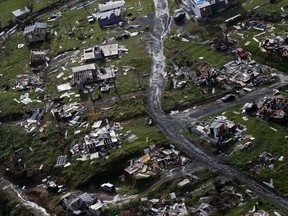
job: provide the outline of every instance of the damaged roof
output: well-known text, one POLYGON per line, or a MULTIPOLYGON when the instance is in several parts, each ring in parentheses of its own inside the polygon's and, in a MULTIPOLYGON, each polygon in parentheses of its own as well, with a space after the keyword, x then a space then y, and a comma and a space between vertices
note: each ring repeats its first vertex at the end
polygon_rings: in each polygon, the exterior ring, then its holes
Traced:
POLYGON ((73 73, 74 73, 90 70, 96 70, 96 68, 95 64, 88 64, 86 65, 74 67, 72 69, 73 73))

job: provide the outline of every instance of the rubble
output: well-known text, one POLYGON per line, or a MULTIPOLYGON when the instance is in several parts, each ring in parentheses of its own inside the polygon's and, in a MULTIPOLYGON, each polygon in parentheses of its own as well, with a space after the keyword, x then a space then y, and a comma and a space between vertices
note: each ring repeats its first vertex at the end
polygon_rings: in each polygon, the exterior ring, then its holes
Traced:
POLYGON ((17 90, 21 90, 34 89, 38 87, 42 87, 43 85, 43 81, 41 77, 36 75, 32 76, 28 74, 21 74, 16 76, 16 84, 15 89, 17 90))
POLYGON ((227 84, 231 84, 233 83, 238 85, 244 87, 248 85, 251 86, 255 86, 264 81, 268 79, 263 73, 263 66, 259 64, 258 64, 254 61, 235 60, 228 63, 224 65, 224 67, 220 70, 218 74, 217 79, 219 81, 226 80, 227 84))
MULTIPOLYGON (((272 121, 278 123, 283 123, 287 122, 288 118, 288 99, 284 97, 281 95, 276 95, 270 98, 265 97, 264 99, 260 100, 256 103, 256 102, 249 103, 244 105, 243 109, 242 107, 243 112, 245 112, 253 116, 257 116, 262 118, 266 120, 272 121)), ((272 130, 277 131, 277 129, 273 128, 271 128, 272 130)))
POLYGON ((80 104, 76 102, 69 104, 64 104, 64 105, 57 108, 51 109, 51 112, 54 117, 57 121, 57 122, 62 123, 68 125, 74 125, 77 123, 81 116, 86 110, 83 105, 80 104))
POLYGON ((140 158, 136 159, 130 161, 130 165, 125 169, 126 174, 131 177, 136 178, 149 177, 154 175, 164 170, 168 170, 174 167, 176 167, 182 165, 181 160, 186 157, 181 155, 180 151, 179 151, 174 148, 165 146, 161 147, 155 147, 155 145, 153 145, 148 148, 144 149, 144 151, 145 155, 141 156, 140 158))
POLYGON ((268 38, 264 40, 260 48, 262 52, 266 52, 268 51, 284 57, 288 57, 288 36, 278 36, 274 38, 268 38))
POLYGON ((221 51, 225 51, 229 49, 232 50, 234 50, 236 45, 236 41, 230 37, 225 36, 227 35, 222 34, 213 39, 211 47, 213 49, 221 51))
MULTIPOLYGON (((109 124, 108 120, 105 121, 100 121, 94 122, 89 133, 84 136, 84 141, 78 140, 73 140, 71 144, 70 151, 73 155, 80 155, 83 157, 78 159, 84 161, 88 159, 88 157, 92 160, 96 159, 103 156, 106 156, 112 148, 120 147, 121 143, 119 136, 116 132, 122 129, 119 123, 115 123, 113 126, 109 124)), ((78 127, 88 127, 88 123, 82 122, 78 127)))
POLYGON ((29 66, 31 67, 32 71, 37 71, 42 70, 48 67, 50 65, 48 64, 50 60, 47 56, 48 51, 46 50, 32 50, 30 51, 29 66))

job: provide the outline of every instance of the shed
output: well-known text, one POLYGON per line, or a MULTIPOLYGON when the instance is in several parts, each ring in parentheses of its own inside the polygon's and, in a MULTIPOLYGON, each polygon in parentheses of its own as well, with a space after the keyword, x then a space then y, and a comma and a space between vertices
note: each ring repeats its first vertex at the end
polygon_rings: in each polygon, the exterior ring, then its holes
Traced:
POLYGON ((75 82, 81 84, 87 84, 93 82, 95 82, 97 77, 97 70, 95 64, 90 64, 86 65, 75 67, 72 68, 73 74, 74 83, 75 82))
POLYGON ((103 12, 106 11, 113 10, 119 8, 124 7, 125 2, 123 1, 109 1, 111 2, 107 2, 104 4, 99 4, 99 11, 103 12))
POLYGON ((40 41, 44 41, 46 37, 47 32, 46 30, 47 24, 45 23, 37 22, 36 21, 34 25, 32 25, 26 26, 23 33, 25 38, 26 44, 29 44, 40 41))
POLYGON ((13 16, 18 19, 22 19, 28 16, 31 11, 29 11, 31 10, 26 7, 28 6, 25 6, 12 12, 13 16))

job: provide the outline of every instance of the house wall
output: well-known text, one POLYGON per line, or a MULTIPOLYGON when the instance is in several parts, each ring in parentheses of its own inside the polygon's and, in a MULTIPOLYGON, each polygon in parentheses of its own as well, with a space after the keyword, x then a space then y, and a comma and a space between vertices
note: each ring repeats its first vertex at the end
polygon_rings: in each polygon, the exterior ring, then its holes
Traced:
POLYGON ((191 1, 191 6, 192 10, 196 16, 202 18, 200 10, 197 6, 198 5, 196 5, 192 2, 191 1))
POLYGON ((211 6, 207 6, 209 7, 205 7, 200 9, 201 17, 204 18, 208 17, 212 15, 212 11, 211 6))
POLYGON ((27 44, 40 41, 44 41, 45 40, 46 32, 45 30, 43 33, 36 34, 33 32, 32 32, 25 34, 25 39, 27 44))

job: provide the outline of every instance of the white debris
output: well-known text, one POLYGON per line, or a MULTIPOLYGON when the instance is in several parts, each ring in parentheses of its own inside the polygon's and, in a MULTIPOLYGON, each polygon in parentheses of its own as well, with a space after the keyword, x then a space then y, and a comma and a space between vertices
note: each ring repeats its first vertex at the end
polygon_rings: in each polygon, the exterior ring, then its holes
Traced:
POLYGON ((59 85, 58 84, 57 88, 59 92, 67 91, 72 89, 71 84, 70 83, 67 83, 59 85))

